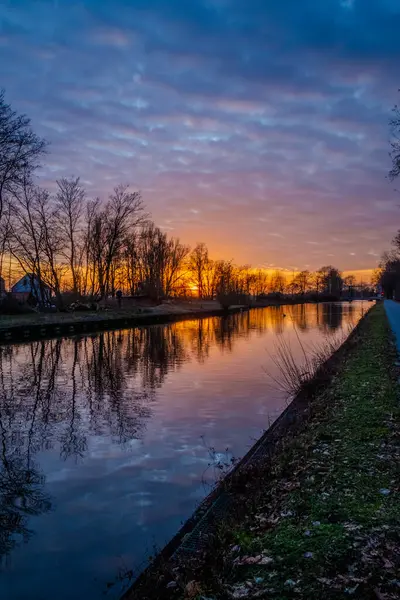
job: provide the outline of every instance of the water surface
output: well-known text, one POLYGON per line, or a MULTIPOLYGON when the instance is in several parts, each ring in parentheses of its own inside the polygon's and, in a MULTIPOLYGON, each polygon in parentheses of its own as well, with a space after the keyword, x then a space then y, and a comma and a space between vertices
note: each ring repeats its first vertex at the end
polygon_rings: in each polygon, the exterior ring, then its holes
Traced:
POLYGON ((288 342, 299 361, 304 356, 297 337, 307 351, 328 337, 348 331, 349 325, 355 325, 368 303, 352 303, 274 307, 219 318, 207 318, 72 338, 42 341, 0 347, 0 597, 9 600, 65 600, 75 598, 119 597, 120 585, 107 586, 131 567, 139 568, 153 550, 168 541, 209 490, 216 474, 208 463, 242 456, 285 407, 284 393, 272 386, 270 376, 279 374, 272 357, 281 338, 288 342))

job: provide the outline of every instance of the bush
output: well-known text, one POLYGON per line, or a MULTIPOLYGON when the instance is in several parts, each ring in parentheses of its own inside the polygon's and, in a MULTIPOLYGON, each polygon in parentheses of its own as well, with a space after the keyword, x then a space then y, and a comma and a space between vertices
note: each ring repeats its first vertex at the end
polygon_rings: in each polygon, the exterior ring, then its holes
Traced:
POLYGON ((99 309, 98 304, 94 302, 84 303, 85 302, 81 302, 77 301, 79 302, 73 302, 68 308, 68 310, 75 312, 80 311, 78 312, 96 311, 99 309))
POLYGON ((268 294, 266 296, 269 300, 282 301, 285 299, 285 295, 281 292, 272 292, 268 294))
POLYGON ((0 314, 7 315, 14 315, 34 313, 36 312, 34 308, 25 303, 24 304, 17 301, 11 294, 7 294, 0 302, 0 314))
POLYGON ((318 301, 321 302, 332 302, 339 301, 341 297, 334 294, 325 293, 321 293, 318 298, 318 301))
POLYGON ((224 294, 222 293, 217 295, 217 301, 221 304, 222 308, 226 309, 234 305, 244 305, 246 306, 250 304, 250 299, 248 295, 244 294, 240 294, 233 292, 229 292, 224 294))

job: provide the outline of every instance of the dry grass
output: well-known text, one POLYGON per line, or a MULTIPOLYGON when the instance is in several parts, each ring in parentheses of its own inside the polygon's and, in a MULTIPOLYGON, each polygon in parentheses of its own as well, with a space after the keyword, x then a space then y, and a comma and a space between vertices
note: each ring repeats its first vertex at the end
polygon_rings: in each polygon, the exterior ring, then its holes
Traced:
POLYGON ((297 351, 292 345, 288 339, 281 337, 275 344, 275 352, 270 354, 271 359, 277 369, 277 374, 274 374, 270 371, 266 371, 269 378, 278 389, 284 392, 288 399, 292 398, 302 389, 313 380, 316 373, 328 359, 344 342, 348 337, 354 328, 350 325, 349 328, 341 331, 334 335, 326 335, 321 342, 315 345, 307 347, 302 341, 295 326, 297 351), (298 348, 303 359, 298 359, 298 348))

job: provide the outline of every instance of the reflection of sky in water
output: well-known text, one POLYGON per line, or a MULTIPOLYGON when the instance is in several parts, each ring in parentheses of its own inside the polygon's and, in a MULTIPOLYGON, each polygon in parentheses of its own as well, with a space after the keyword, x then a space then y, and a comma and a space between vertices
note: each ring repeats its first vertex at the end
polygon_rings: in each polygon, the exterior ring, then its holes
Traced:
POLYGON ((270 387, 265 371, 276 369, 270 358, 278 335, 285 335, 300 359, 301 353, 293 326, 294 322, 307 349, 326 336, 357 322, 363 306, 356 301, 349 305, 312 305, 254 310, 225 319, 213 318, 70 339, 45 341, 0 348, 0 521, 5 524, 0 535, 0 550, 4 555, 0 573, 0 597, 9 600, 40 599, 98 598, 120 571, 140 564, 153 550, 153 543, 161 547, 187 518, 207 491, 213 476, 208 448, 223 454, 226 448, 237 457, 242 456, 285 406, 283 395, 270 387), (22 496, 30 510, 27 516, 22 508, 22 496))

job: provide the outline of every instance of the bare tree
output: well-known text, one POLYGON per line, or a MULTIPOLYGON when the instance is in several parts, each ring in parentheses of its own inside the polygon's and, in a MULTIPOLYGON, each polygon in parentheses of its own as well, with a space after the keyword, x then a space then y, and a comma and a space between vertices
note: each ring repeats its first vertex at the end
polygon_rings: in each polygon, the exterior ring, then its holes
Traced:
POLYGON ((138 285, 141 280, 140 273, 139 250, 139 237, 134 230, 124 242, 123 256, 125 267, 126 281, 128 289, 131 295, 135 294, 138 285))
POLYGON ((41 231, 41 254, 42 264, 40 265, 41 275, 44 281, 56 295, 60 308, 63 304, 61 293, 61 281, 66 269, 61 260, 62 256, 64 255, 67 242, 66 234, 60 226, 60 221, 57 209, 46 190, 37 194, 35 209, 37 213, 37 219, 38 225, 41 231))
POLYGON ((251 269, 250 265, 246 265, 238 267, 238 288, 240 288, 240 293, 245 293, 243 294, 249 295, 254 292, 254 286, 256 279, 256 275, 251 269))
POLYGON ((210 261, 207 246, 203 243, 198 243, 189 255, 189 268, 194 284, 197 288, 199 297, 204 299, 205 295, 204 291, 205 277, 210 261))
POLYGON ((12 229, 11 219, 12 215, 12 206, 9 198, 6 198, 3 204, 3 212, 2 217, 0 220, 0 277, 4 276, 3 275, 3 271, 4 261, 7 250, 9 250, 9 245, 10 237, 12 229))
POLYGON ((57 211, 54 202, 47 191, 31 184, 26 182, 24 186, 14 194, 10 218, 10 232, 9 247, 12 254, 23 272, 31 277, 31 292, 37 295, 37 301, 42 302, 47 298, 46 286, 52 290, 61 305, 61 281, 65 268, 61 260, 66 241, 63 231, 60 229, 57 211))
POLYGON ((106 297, 109 292, 109 278, 111 266, 113 261, 122 248, 123 242, 129 232, 145 222, 147 217, 144 213, 144 207, 141 196, 139 192, 130 192, 128 185, 120 185, 114 188, 114 192, 110 196, 103 215, 106 225, 104 255, 103 259, 104 263, 104 286, 102 295, 106 297))
POLYGON ((216 262, 215 269, 215 277, 217 282, 216 289, 216 294, 219 296, 226 295, 232 292, 237 292, 237 280, 235 280, 234 266, 231 261, 220 260, 216 262))
POLYGON ((138 233, 133 231, 124 242, 124 249, 121 256, 120 272, 127 281, 127 286, 131 293, 135 293, 141 283, 148 293, 158 300, 163 296, 170 296, 175 293, 181 285, 185 274, 184 268, 190 248, 180 243, 179 239, 173 238, 168 239, 168 235, 151 222, 147 222, 138 233))
POLYGON ((113 289, 113 278, 115 263, 119 257, 123 255, 125 241, 133 231, 147 220, 147 216, 144 212, 144 206, 139 192, 130 192, 127 185, 120 185, 115 188, 104 208, 103 209, 99 200, 89 205, 87 216, 89 222, 85 242, 87 260, 92 263, 92 295, 98 294, 100 298, 106 298, 113 289))
POLYGON ((351 296, 353 292, 353 288, 355 287, 356 283, 356 277, 353 275, 348 275, 343 279, 343 283, 345 287, 346 285, 349 295, 351 296))
POLYGON ((265 294, 268 292, 268 287, 269 281, 267 272, 261 269, 257 269, 256 277, 254 283, 254 292, 253 292, 256 296, 260 295, 265 294))
POLYGON ((59 225, 64 234, 67 241, 64 254, 69 266, 72 279, 72 289, 75 294, 79 292, 81 287, 80 283, 82 266, 83 252, 83 245, 80 238, 81 230, 81 223, 85 207, 84 203, 85 193, 79 178, 63 178, 57 181, 58 190, 56 196, 56 202, 59 225))
POLYGON ((313 288, 318 296, 322 289, 324 280, 324 274, 323 274, 320 269, 319 271, 314 272, 312 276, 312 284, 313 288))
POLYGON ((141 232, 139 238, 139 252, 140 270, 143 283, 146 283, 147 292, 157 300, 163 296, 164 292, 164 282, 167 270, 168 252, 168 246, 167 235, 152 223, 149 223, 141 232))
POLYGON ((4 202, 7 194, 13 194, 20 189, 29 181, 33 171, 38 166, 41 157, 45 151, 46 142, 35 134, 30 127, 30 119, 24 115, 19 115, 5 102, 4 91, 0 91, 0 222, 3 215, 4 202))
MULTIPOLYGON (((43 280, 41 271, 42 261, 43 239, 43 232, 38 219, 38 198, 42 192, 41 190, 25 181, 23 187, 15 192, 13 196, 10 244, 10 251, 24 273, 38 278, 40 285, 43 280)), ((34 291, 36 287, 32 285, 34 291)))
POLYGON ((343 282, 342 277, 340 271, 331 265, 321 267, 317 273, 320 279, 321 285, 322 283, 322 288, 325 293, 336 295, 340 295, 342 288, 343 282))
POLYGON ((311 273, 307 270, 298 272, 293 279, 292 286, 294 292, 303 295, 308 291, 311 281, 311 273))
POLYGON ((271 291, 279 293, 284 293, 286 285, 286 281, 285 278, 280 271, 275 271, 271 278, 270 287, 271 287, 271 291))
POLYGON ((87 203, 87 229, 85 239, 86 265, 86 284, 90 278, 89 286, 89 290, 92 297, 104 295, 105 286, 104 261, 104 255, 106 239, 106 225, 103 219, 104 214, 101 208, 100 199, 87 203))
POLYGON ((177 290, 177 287, 184 277, 184 272, 183 268, 190 251, 190 247, 181 243, 179 238, 172 238, 168 241, 167 250, 167 258, 165 267, 164 284, 164 290, 167 297, 177 290))
POLYGON ((391 180, 399 176, 400 172, 400 110, 399 106, 395 105, 393 109, 393 115, 394 115, 390 121, 391 130, 392 130, 391 148, 392 168, 388 175, 391 180))
POLYGON ((84 257, 83 262, 84 275, 83 279, 82 292, 85 295, 90 294, 93 298, 96 294, 96 283, 97 273, 98 255, 101 251, 98 246, 98 242, 96 234, 97 228, 96 226, 100 203, 99 197, 95 200, 86 202, 85 222, 86 230, 83 237, 83 253, 84 257))

